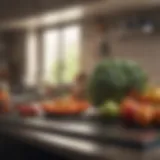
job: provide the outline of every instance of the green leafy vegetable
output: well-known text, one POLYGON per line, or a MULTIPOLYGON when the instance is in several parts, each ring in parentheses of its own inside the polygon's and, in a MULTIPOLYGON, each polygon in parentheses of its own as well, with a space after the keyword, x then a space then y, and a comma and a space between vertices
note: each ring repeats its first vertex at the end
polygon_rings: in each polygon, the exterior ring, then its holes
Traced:
POLYGON ((143 91, 146 85, 148 79, 147 75, 138 64, 130 60, 110 59, 101 62, 96 66, 90 79, 88 88, 89 94, 89 96, 94 105, 99 105, 103 104, 106 100, 111 99, 109 100, 119 101, 125 97, 129 92, 133 90, 139 92, 143 91))

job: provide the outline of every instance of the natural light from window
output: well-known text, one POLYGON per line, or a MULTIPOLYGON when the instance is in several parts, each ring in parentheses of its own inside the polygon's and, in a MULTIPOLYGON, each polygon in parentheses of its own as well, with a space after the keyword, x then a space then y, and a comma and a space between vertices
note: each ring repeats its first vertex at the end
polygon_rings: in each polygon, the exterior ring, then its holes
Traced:
POLYGON ((60 82, 65 83, 71 83, 78 72, 79 71, 80 61, 80 54, 81 30, 79 25, 73 25, 75 26, 70 26, 55 30, 48 30, 44 32, 43 39, 44 48, 43 53, 44 51, 44 58, 43 56, 44 61, 43 80, 46 83, 59 83, 59 75, 61 76, 60 82))
POLYGON ((60 31, 52 29, 54 30, 48 30, 44 32, 43 37, 43 70, 42 81, 45 83, 57 83, 57 66, 58 68, 57 61, 58 61, 59 43, 58 39, 59 37, 59 32, 60 31))
POLYGON ((63 32, 64 40, 64 67, 63 82, 66 83, 70 83, 72 82, 74 77, 75 77, 79 70, 80 64, 80 40, 81 42, 80 27, 78 26, 71 26, 64 28, 63 32))
POLYGON ((37 74, 37 69, 38 61, 37 56, 38 58, 37 51, 37 39, 36 35, 34 31, 29 31, 26 38, 26 52, 25 56, 26 62, 26 69, 24 79, 24 83, 28 85, 29 86, 31 86, 35 84, 36 83, 38 82, 36 82, 37 76, 36 78, 37 74))

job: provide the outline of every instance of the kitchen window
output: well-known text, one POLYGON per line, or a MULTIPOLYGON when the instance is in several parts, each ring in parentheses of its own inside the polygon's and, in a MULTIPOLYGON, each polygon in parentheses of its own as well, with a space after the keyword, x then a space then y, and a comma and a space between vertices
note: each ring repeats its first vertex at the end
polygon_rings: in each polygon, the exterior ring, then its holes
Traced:
POLYGON ((59 40, 58 42, 59 34, 59 30, 54 30, 48 30, 43 33, 43 63, 42 78, 42 82, 51 83, 57 84, 58 82, 57 75, 59 52, 59 40))
POLYGON ((58 28, 47 29, 42 32, 41 31, 41 36, 38 36, 38 32, 32 31, 27 34, 26 45, 27 49, 26 56, 26 70, 24 78, 25 84, 32 86, 37 84, 38 81, 42 84, 47 84, 51 85, 56 84, 54 85, 63 84, 68 84, 72 83, 73 80, 77 73, 78 73, 80 69, 80 65, 81 33, 81 29, 80 25, 69 25, 71 26, 67 26, 58 28), (42 44, 40 45, 37 44, 42 44))
POLYGON ((75 25, 71 26, 68 26, 63 28, 55 29, 50 29, 43 32, 43 63, 42 80, 44 83, 57 84, 61 83, 63 84, 67 84, 71 83, 78 72, 80 68, 80 57, 81 33, 81 29, 79 25, 75 25))

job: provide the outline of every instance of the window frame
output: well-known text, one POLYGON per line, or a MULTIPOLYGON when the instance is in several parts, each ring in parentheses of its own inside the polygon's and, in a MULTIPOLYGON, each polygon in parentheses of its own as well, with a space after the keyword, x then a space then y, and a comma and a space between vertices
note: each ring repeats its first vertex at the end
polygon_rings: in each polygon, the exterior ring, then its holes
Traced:
POLYGON ((38 64, 39 72, 37 78, 37 79, 42 80, 44 64, 43 58, 45 53, 42 51, 44 51, 43 44, 43 35, 45 31, 50 30, 58 30, 59 34, 58 43, 59 47, 58 48, 58 60, 57 58, 58 64, 58 68, 57 73, 58 77, 57 78, 59 82, 57 85, 62 85, 67 86, 71 84, 64 83, 62 82, 63 76, 63 67, 65 63, 63 56, 65 56, 65 54, 62 48, 64 48, 64 41, 63 32, 64 28, 66 28, 74 26, 78 26, 80 29, 80 39, 79 43, 80 47, 79 55, 80 59, 79 65, 80 71, 82 68, 81 62, 82 60, 82 44, 83 30, 82 23, 78 22, 73 22, 75 23, 69 23, 61 24, 54 26, 48 26, 43 28, 39 28, 38 31, 39 39, 40 43, 38 47, 40 48, 38 49, 40 57, 38 59, 39 63, 38 64))

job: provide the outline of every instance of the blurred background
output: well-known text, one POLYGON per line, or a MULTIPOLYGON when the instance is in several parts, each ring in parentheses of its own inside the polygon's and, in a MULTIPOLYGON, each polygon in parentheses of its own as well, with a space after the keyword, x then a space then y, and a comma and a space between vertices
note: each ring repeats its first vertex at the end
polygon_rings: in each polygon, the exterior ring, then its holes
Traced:
MULTIPOLYGON (((160 57, 160 23, 159 19, 160 9, 160 0, 0 0, 0 99, 5 99, 6 111, 0 108, 2 113, 10 111, 12 114, 15 110, 9 107, 15 105, 13 101, 19 103, 21 108, 20 114, 23 118, 27 116, 31 117, 45 112, 52 113, 53 118, 57 114, 67 115, 81 113, 92 107, 89 102, 85 99, 85 81, 99 61, 109 58, 115 58, 130 59, 137 62, 147 73, 150 78, 150 83, 156 86, 160 86, 160 76, 159 71, 160 65, 159 61, 160 57), (72 90, 71 98, 62 100, 61 104, 58 98, 56 106, 53 98, 53 94, 65 93, 72 90), (51 103, 39 101, 38 107, 34 104, 29 104, 29 102, 38 102, 37 98, 48 99, 52 99, 51 103), (34 98, 37 93, 43 97, 34 98), (28 110, 29 106, 34 106, 33 109, 28 110), (7 89, 7 93, 3 93, 3 89, 7 89), (24 92, 25 98, 21 98, 24 92), (26 98, 27 92, 30 98, 26 98), (21 97, 19 101, 14 99, 21 97)), ((17 137, 21 137, 22 141, 34 143, 41 146, 49 145, 49 149, 59 147, 63 149, 60 155, 68 149, 70 150, 69 154, 72 158, 72 150, 81 155, 86 153, 94 157, 98 155, 104 157, 104 147, 98 140, 105 137, 104 132, 109 133, 103 125, 99 128, 99 123, 95 122, 85 122, 80 125, 81 119, 78 123, 74 119, 69 121, 48 121, 48 118, 35 121, 32 118, 26 121, 19 118, 19 122, 23 127, 16 130, 12 124, 8 125, 12 120, 8 121, 4 120, 0 121, 3 125, 1 129, 0 140, 2 140, 0 148, 6 147, 4 154, 11 153, 9 159, 19 156, 20 151, 24 152, 24 156, 21 160, 26 158, 35 155, 39 158, 48 159, 65 159, 65 157, 58 157, 55 150, 52 155, 41 150, 36 149, 17 141, 17 137), (11 140, 6 137, 5 132, 10 133, 11 140), (20 145, 12 151, 13 146, 20 145), (84 139, 90 137, 91 141, 84 139)), ((140 122, 148 122, 148 124, 153 120, 152 111, 147 111, 143 119, 143 111, 137 114, 140 122), (148 112, 151 117, 148 121, 148 112)), ((134 145, 138 143, 139 137, 149 137, 150 133, 144 136, 140 133, 129 133, 125 130, 122 135, 126 137, 131 134, 131 140, 137 140, 134 145)), ((136 103, 127 99, 127 117, 133 111, 136 103)), ((111 114, 117 118, 117 107, 112 102, 109 107, 111 114)), ((156 95, 156 105, 160 103, 160 88, 156 95)), ((110 134, 116 132, 118 136, 120 135, 119 128, 115 131, 111 127, 110 134)), ((159 121, 160 110, 158 110, 156 117, 159 121)), ((116 153, 119 160, 118 150, 114 150, 113 155, 116 153)), ((121 156, 123 157, 124 150, 121 150, 121 156)), ((77 159, 76 153, 72 159, 77 159)), ((128 159, 134 154, 129 154, 128 159)), ((110 153, 110 145, 107 151, 110 153)), ((134 156, 133 160, 137 160, 134 156)), ((138 104, 142 106, 145 104, 138 104)), ((7 115, 6 117, 12 117, 7 115)))
POLYGON ((5 0, 0 2, 0 46, 1 64, 0 68, 1 78, 3 82, 7 82, 13 91, 22 91, 28 88, 39 88, 43 86, 66 86, 72 83, 75 76, 80 72, 90 73, 93 68, 99 59, 109 56, 126 58, 136 60, 141 66, 145 68, 152 79, 153 83, 158 83, 160 79, 158 72, 159 64, 159 29, 160 25, 158 17, 159 13, 159 1, 153 0, 154 1, 144 0, 139 1, 131 0, 125 1, 111 0, 93 0, 69 0, 65 1, 61 0, 44 0, 30 0, 25 1, 11 0, 5 0))

